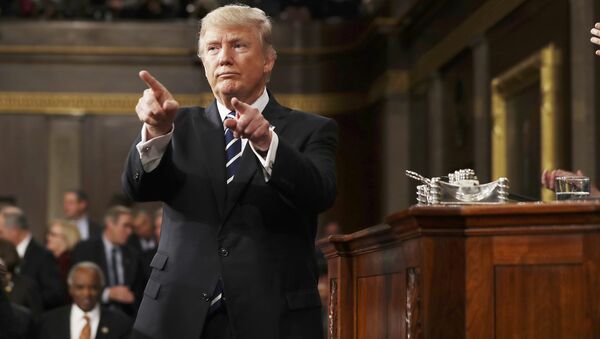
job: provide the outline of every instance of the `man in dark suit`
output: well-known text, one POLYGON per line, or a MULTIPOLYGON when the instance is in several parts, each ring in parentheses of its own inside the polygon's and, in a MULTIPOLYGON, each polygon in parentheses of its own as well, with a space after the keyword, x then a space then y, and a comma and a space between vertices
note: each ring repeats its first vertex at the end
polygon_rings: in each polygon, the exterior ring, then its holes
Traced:
POLYGON ((32 279, 41 290, 43 305, 46 310, 62 305, 65 299, 65 286, 61 279, 58 266, 52 254, 32 237, 26 218, 22 211, 16 207, 11 206, 3 208, 0 212, 0 236, 14 244, 21 259, 18 273, 32 279))
POLYGON ((317 269, 314 254, 314 242, 318 215, 333 203, 335 196, 335 152, 337 144, 337 125, 330 119, 281 107, 265 87, 277 56, 271 44, 271 24, 260 9, 233 5, 220 8, 210 13, 202 20, 199 38, 199 54, 216 100, 206 109, 196 107, 181 109, 167 89, 146 71, 139 72, 148 87, 135 109, 144 126, 130 153, 123 176, 124 190, 135 200, 144 201, 159 200, 164 202, 164 217, 158 251, 151 264, 153 268, 134 327, 133 338, 260 338, 265 339, 322 338, 321 305, 317 288, 317 269))
POLYGON ((65 192, 63 198, 63 212, 66 219, 71 220, 75 223, 79 231, 81 240, 96 239, 101 237, 102 233, 102 225, 92 221, 88 218, 89 199, 86 193, 80 190, 73 189, 65 192))
POLYGON ((126 245, 127 239, 131 233, 132 221, 131 209, 121 206, 114 206, 109 209, 105 216, 105 226, 103 234, 100 238, 81 242, 73 249, 73 262, 77 263, 85 261, 95 262, 102 270, 108 281, 107 287, 102 292, 101 301, 126 313, 131 316, 135 315, 143 289, 144 277, 139 258, 135 252, 126 245))
POLYGON ((141 262, 146 280, 147 280, 150 274, 150 263, 156 252, 158 240, 155 236, 155 226, 150 214, 144 210, 138 210, 134 213, 133 222, 133 231, 127 242, 128 246, 137 252, 141 262))
POLYGON ((40 329, 39 339, 63 339, 68 338, 91 339, 115 339, 128 338, 131 330, 132 322, 128 316, 117 310, 113 310, 99 306, 98 300, 105 283, 104 276, 101 269, 95 264, 90 262, 82 262, 77 264, 70 270, 68 279, 69 291, 73 301, 73 305, 69 305, 50 311, 44 315, 40 329))
POLYGON ((30 339, 36 331, 34 319, 29 309, 13 303, 11 303, 5 294, 5 289, 8 283, 7 274, 8 274, 7 269, 0 258, 0 339, 30 339))

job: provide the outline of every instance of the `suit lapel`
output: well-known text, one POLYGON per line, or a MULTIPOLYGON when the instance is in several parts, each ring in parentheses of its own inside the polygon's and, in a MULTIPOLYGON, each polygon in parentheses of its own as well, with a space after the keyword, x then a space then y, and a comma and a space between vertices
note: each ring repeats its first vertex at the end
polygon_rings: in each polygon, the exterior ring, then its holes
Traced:
POLYGON ((97 339, 104 338, 109 338, 113 337, 111 334, 111 329, 108 323, 107 318, 108 316, 105 310, 101 308, 100 311, 100 319, 96 333, 96 337, 97 339))
POLYGON ((202 163, 206 165, 210 178, 220 216, 223 216, 225 202, 226 190, 224 140, 224 130, 215 101, 200 114, 195 117, 196 127, 199 132, 195 134, 199 137, 199 143, 203 149, 200 151, 202 159, 202 163))
MULTIPOLYGON (((226 203, 225 218, 228 217, 245 189, 257 173, 262 176, 262 170, 259 161, 248 143, 243 152, 240 165, 238 171, 230 185, 226 185, 227 191, 227 198, 226 203)), ((285 126, 285 109, 277 103, 275 99, 269 91, 269 102, 262 113, 263 115, 274 128, 279 137, 285 126)))
POLYGON ((61 318, 60 316, 61 321, 57 321, 57 324, 58 328, 56 334, 57 332, 59 338, 70 338, 70 320, 71 306, 64 306, 64 310, 61 310, 61 318))

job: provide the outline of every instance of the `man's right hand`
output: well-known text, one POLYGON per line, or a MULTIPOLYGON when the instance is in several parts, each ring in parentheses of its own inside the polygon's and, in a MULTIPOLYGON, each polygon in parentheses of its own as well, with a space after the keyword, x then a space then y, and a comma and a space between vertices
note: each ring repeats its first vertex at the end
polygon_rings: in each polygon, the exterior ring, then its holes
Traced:
POLYGON ((109 300, 125 304, 131 304, 135 301, 135 297, 133 293, 127 286, 122 285, 118 285, 109 288, 108 298, 109 300))
POLYGON ((140 79, 144 81, 148 87, 143 93, 143 95, 138 101, 136 108, 136 112, 140 120, 146 124, 147 140, 169 133, 171 130, 179 104, 173 97, 166 87, 153 77, 148 71, 142 70, 139 74, 140 79))

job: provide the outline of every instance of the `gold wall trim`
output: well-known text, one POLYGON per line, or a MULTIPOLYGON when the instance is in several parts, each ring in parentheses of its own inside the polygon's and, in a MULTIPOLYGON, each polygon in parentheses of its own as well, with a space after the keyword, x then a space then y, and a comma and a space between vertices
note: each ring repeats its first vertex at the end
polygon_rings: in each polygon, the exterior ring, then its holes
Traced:
MULTIPOLYGON (((55 93, 43 92, 0 92, 0 114, 38 114, 61 115, 128 115, 133 113, 139 97, 140 93, 71 93, 59 92, 55 93)), ((366 93, 354 92, 346 93, 304 94, 277 94, 277 100, 283 105, 299 110, 326 115, 333 115, 361 109, 370 104, 366 93)), ((180 94, 174 96, 182 106, 207 106, 214 98, 212 93, 206 92, 198 94, 180 94)))
MULTIPOLYGON (((560 142, 564 137, 559 128, 558 123, 560 119, 559 110, 561 106, 560 101, 559 79, 560 69, 560 52, 555 46, 551 44, 492 80, 492 144, 492 178, 504 177, 508 175, 509 152, 507 148, 507 102, 511 96, 539 80, 540 84, 540 157, 542 169, 550 169, 559 167, 563 161, 559 149, 560 142)), ((541 188, 542 200, 547 201, 554 199, 552 192, 541 188)))
POLYGON ((13 54, 40 55, 105 55, 128 56, 188 56, 196 54, 196 50, 191 48, 146 47, 128 47, 106 46, 61 46, 39 45, 34 46, 30 45, 0 45, 0 54, 5 54, 9 55, 13 54))
POLYGON ((440 42, 425 53, 416 63, 412 69, 410 78, 413 85, 429 77, 433 72, 441 67, 457 55, 467 47, 471 45, 475 38, 481 35, 496 24, 515 9, 527 0, 489 0, 452 31, 440 42))

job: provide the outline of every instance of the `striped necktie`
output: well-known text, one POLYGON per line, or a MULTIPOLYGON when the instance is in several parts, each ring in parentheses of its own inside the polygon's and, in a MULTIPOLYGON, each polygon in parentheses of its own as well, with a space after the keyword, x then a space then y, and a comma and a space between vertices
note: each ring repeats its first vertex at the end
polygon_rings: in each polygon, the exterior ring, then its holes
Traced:
MULTIPOLYGON (((225 128, 225 142, 226 164, 226 181, 228 185, 233 179, 236 173, 239 166, 241 155, 241 149, 242 143, 240 138, 234 138, 233 131, 229 128, 225 128)), ((234 110, 226 116, 225 121, 228 119, 234 119, 236 114, 234 110)))
MULTIPOLYGON (((225 128, 225 142, 226 164, 226 170, 227 184, 229 184, 234 178, 240 163, 241 151, 241 146, 242 144, 241 139, 234 137, 233 132, 230 128, 225 128)), ((219 279, 209 306, 208 314, 211 315, 223 305, 223 284, 221 279, 219 279)), ((234 119, 236 114, 234 111, 227 114, 225 121, 228 119, 234 119)))

